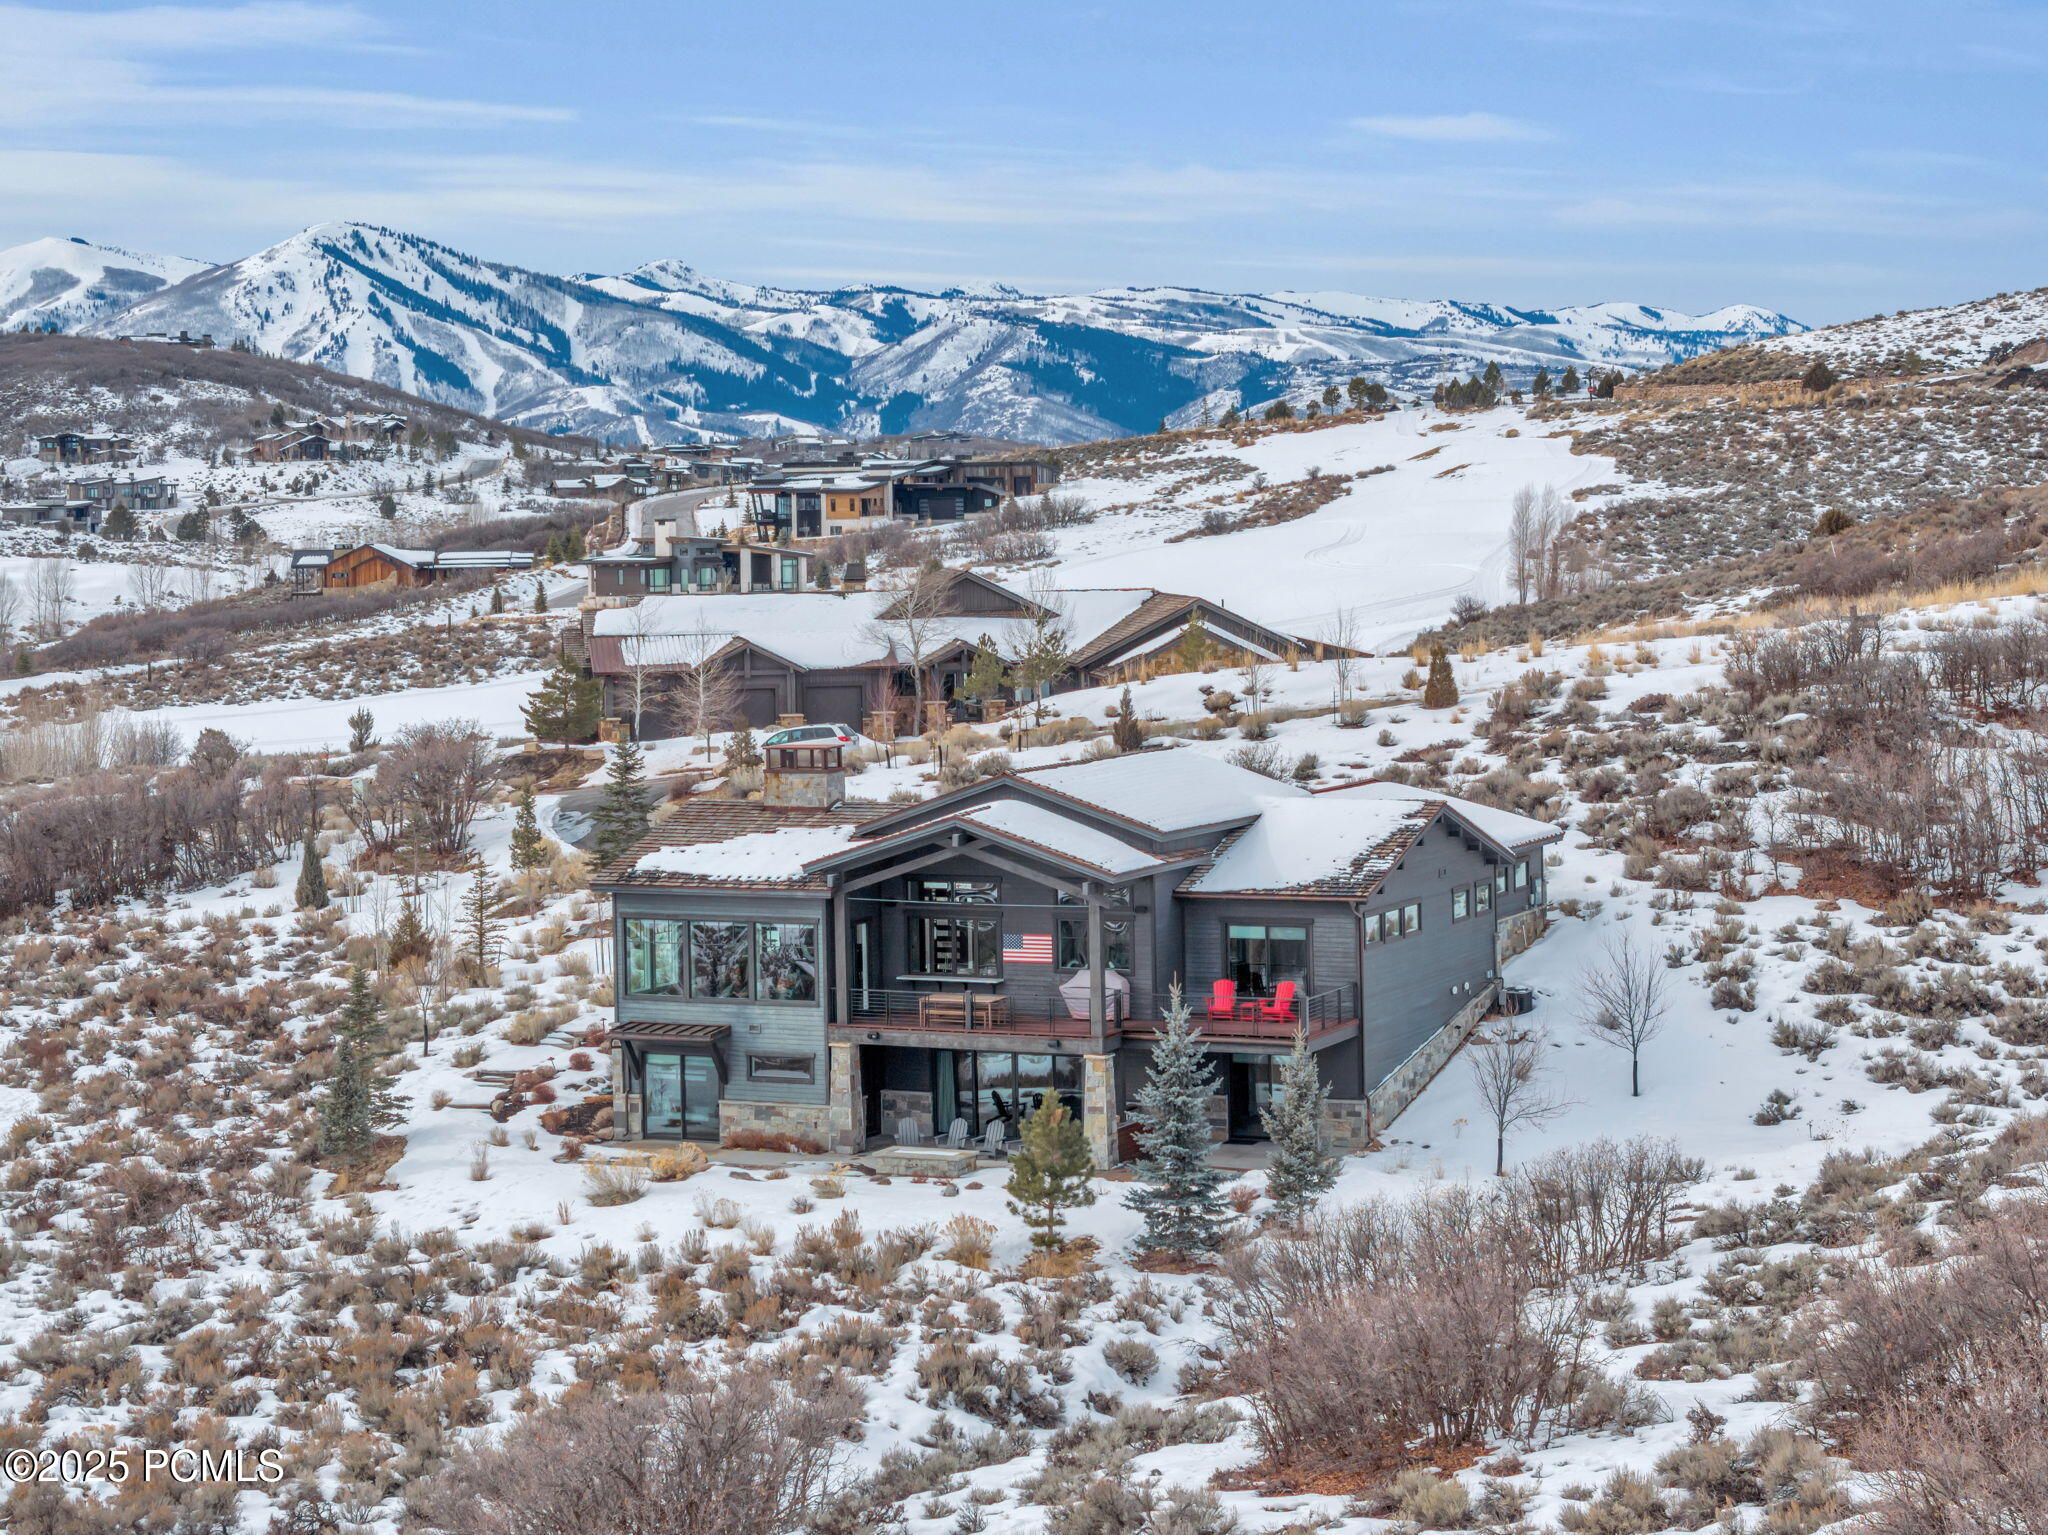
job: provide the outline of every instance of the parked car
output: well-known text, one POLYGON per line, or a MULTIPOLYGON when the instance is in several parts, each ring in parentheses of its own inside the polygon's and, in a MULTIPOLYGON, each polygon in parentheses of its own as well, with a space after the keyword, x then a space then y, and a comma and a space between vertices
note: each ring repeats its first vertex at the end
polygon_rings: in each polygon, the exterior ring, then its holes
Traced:
POLYGON ((763 746, 776 746, 814 744, 820 745, 833 744, 849 747, 859 744, 861 738, 842 723, 806 724, 807 725, 779 730, 769 735, 763 742, 763 746))

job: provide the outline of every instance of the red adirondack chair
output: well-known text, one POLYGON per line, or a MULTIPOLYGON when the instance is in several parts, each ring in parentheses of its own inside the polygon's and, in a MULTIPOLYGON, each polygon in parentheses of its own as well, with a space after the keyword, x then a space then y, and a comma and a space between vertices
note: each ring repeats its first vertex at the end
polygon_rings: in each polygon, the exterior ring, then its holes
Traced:
POLYGON ((1296 1014, 1296 999, 1298 988, 1294 981, 1283 981, 1277 984, 1273 998, 1261 1004, 1260 1012, 1263 1019, 1271 1021, 1294 1021, 1296 1014))
POLYGON ((1236 1015, 1237 1002, 1235 981, 1228 979, 1220 979, 1213 982, 1208 1012, 1211 1019, 1230 1019, 1236 1015))

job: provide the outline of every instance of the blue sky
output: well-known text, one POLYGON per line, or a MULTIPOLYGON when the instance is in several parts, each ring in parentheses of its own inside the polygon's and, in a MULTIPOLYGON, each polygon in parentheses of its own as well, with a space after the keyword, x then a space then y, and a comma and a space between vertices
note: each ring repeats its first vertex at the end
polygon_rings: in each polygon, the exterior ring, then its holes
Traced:
POLYGON ((496 259, 562 272, 614 271, 669 257, 721 276, 785 283, 1004 281, 1035 290, 1174 283, 1233 290, 1321 289, 1546 305, 1624 298, 1691 310, 1753 302, 1817 323, 2048 283, 2048 6, 1975 0, 1806 4, 1785 0, 1389 0, 1080 5, 785 0, 780 5, 301 0, 297 3, 0 5, 0 246, 51 233, 226 260, 331 218, 387 222, 496 259))

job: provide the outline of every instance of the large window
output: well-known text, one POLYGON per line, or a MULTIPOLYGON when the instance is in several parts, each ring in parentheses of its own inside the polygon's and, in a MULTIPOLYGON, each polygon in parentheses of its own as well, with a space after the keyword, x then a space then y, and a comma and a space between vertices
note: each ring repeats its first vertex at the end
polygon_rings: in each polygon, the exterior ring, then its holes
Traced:
POLYGON ((813 1001, 817 995, 817 934, 815 925, 804 923, 763 923, 756 926, 759 994, 766 1001, 813 1001))
MULTIPOLYGON (((1108 969, 1129 973, 1133 967, 1131 921, 1125 920, 1104 920, 1102 925, 1104 962, 1108 969)), ((1082 920, 1062 919, 1058 924, 1057 967, 1067 969, 1084 969, 1087 964, 1087 923, 1082 920)))
POLYGON ((1292 980, 1299 990, 1307 990, 1309 929, 1305 927, 1232 924, 1226 930, 1226 968, 1240 995, 1272 997, 1279 983, 1292 980))
POLYGON ((1452 921, 1464 921, 1470 912, 1470 896, 1466 889, 1462 888, 1452 891, 1452 921))
POLYGON ((631 918, 625 924, 627 991, 637 995, 681 995, 683 990, 681 961, 683 924, 675 921, 631 918))
POLYGON ((741 922, 693 922, 690 935, 691 996, 701 999, 738 999, 752 996, 753 957, 752 952, 753 924, 741 922))
POLYGON ((747 1057, 747 1079, 754 1082, 810 1084, 814 1082, 816 1057, 811 1055, 750 1054, 747 1057))
POLYGON ((757 923, 738 921, 684 921, 630 918, 625 923, 626 993, 643 996, 687 996, 697 1000, 760 1000, 782 1002, 812 1002, 818 997, 818 931, 814 923, 757 923), (687 992, 685 986, 685 955, 687 959, 687 992))
POLYGON ((931 975, 995 976, 1001 974, 998 925, 995 919, 935 916, 918 918, 913 927, 914 943, 913 966, 919 973, 931 975))

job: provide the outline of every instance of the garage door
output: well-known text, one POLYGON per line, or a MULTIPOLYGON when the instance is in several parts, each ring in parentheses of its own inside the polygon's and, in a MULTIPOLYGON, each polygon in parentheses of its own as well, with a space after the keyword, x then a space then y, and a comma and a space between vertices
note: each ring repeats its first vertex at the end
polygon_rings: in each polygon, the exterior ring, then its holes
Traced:
POLYGON ((803 693, 805 718, 812 723, 844 723, 857 731, 861 728, 864 689, 856 684, 806 688, 803 693))
POLYGON ((740 697, 740 707, 741 717, 749 726, 758 728, 774 726, 779 713, 778 702, 779 689, 772 687, 757 687, 743 690, 740 697))

